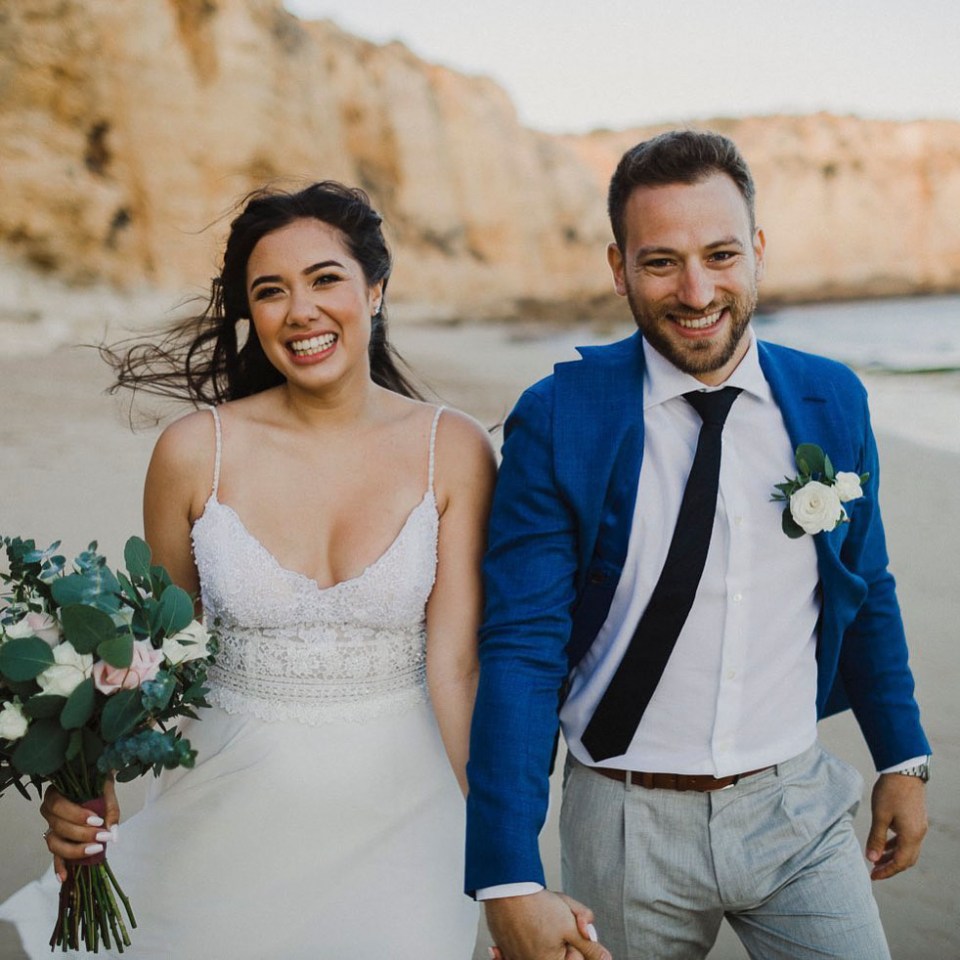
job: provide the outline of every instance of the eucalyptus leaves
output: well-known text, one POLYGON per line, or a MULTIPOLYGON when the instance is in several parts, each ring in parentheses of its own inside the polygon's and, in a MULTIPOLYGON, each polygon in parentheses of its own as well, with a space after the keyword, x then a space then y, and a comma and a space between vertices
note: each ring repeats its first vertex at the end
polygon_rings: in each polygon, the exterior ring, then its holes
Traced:
MULTIPOLYGON (((9 568, 0 591, 0 795, 12 784, 29 800, 25 780, 40 794, 42 783, 50 783, 75 803, 93 803, 101 796, 105 779, 112 772, 119 781, 195 763, 195 752, 170 722, 181 716, 196 717, 195 708, 207 706, 204 683, 217 643, 194 618, 194 603, 186 592, 173 584, 164 568, 152 564, 149 547, 137 537, 128 539, 124 553, 126 572, 112 573, 93 543, 75 559, 69 572, 56 544, 42 551, 30 540, 3 538, 9 568)), ((98 951, 100 941, 120 952, 131 942, 114 891, 123 903, 130 923, 136 925, 130 907, 105 861, 74 867, 63 891, 51 947, 98 951)))
POLYGON ((843 504, 859 498, 863 495, 862 486, 869 480, 869 474, 836 471, 829 458, 820 447, 814 444, 802 444, 796 449, 795 460, 799 475, 776 485, 772 500, 786 503, 782 516, 782 530, 791 538, 831 531, 841 523, 850 521, 843 504))

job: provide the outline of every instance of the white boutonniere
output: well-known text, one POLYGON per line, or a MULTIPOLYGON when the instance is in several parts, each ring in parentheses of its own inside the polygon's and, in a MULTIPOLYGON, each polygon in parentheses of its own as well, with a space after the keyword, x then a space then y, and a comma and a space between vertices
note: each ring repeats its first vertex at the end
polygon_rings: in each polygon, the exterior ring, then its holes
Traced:
POLYGON ((829 458, 820 447, 814 444, 801 444, 794 455, 799 475, 774 486, 777 492, 771 496, 772 501, 786 502, 782 517, 782 530, 791 538, 831 531, 840 523, 850 522, 844 504, 863 496, 862 486, 869 480, 869 473, 836 472, 829 458))

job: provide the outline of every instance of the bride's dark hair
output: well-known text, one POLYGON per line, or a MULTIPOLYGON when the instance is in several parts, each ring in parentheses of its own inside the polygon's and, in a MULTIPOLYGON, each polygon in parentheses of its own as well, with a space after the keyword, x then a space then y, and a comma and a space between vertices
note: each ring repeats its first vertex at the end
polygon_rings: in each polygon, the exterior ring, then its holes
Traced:
MULTIPOLYGON (((114 369, 116 377, 112 390, 127 387, 158 396, 204 404, 216 404, 254 394, 284 382, 284 377, 268 360, 249 319, 251 315, 246 288, 246 264, 255 246, 263 236, 300 219, 316 219, 340 231, 353 258, 361 265, 368 286, 382 281, 384 296, 393 263, 381 228, 382 220, 365 192, 327 179, 293 193, 270 187, 252 192, 242 202, 242 210, 231 223, 220 275, 212 281, 210 296, 202 312, 167 329, 160 339, 147 342, 139 337, 101 349, 101 354, 114 369)), ((372 381, 402 395, 421 399, 420 394, 400 368, 401 360, 387 338, 387 319, 383 302, 372 321, 369 349, 372 381)))

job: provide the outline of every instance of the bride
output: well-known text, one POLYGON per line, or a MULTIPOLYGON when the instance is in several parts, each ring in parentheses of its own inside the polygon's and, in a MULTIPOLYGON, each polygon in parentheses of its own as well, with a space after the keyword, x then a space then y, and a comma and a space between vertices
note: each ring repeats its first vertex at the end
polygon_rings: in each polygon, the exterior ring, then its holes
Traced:
POLYGON ((114 357, 122 384, 211 405, 171 424, 159 438, 147 475, 144 498, 145 537, 176 583, 201 597, 205 617, 221 638, 218 662, 210 674, 212 708, 181 727, 199 753, 195 769, 166 772, 148 786, 147 805, 114 835, 119 813, 111 793, 105 824, 50 790, 42 804, 55 869, 0 907, 0 918, 15 922, 30 956, 46 955, 64 865, 107 843, 109 861, 135 908, 132 957, 457 959, 470 957, 476 933, 476 906, 462 895, 463 803, 469 720, 474 699, 483 533, 495 468, 487 435, 471 418, 421 401, 399 371, 386 336, 384 299, 391 263, 376 214, 364 193, 327 180, 295 193, 261 191, 251 196, 232 224, 221 273, 206 311, 173 339, 114 357))

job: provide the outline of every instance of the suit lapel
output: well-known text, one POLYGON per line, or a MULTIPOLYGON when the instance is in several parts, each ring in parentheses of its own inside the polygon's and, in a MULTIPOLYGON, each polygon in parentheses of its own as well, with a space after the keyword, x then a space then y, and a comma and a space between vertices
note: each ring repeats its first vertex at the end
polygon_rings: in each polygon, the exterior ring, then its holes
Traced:
MULTIPOLYGON (((761 367, 780 410, 794 450, 800 443, 814 443, 822 447, 838 469, 852 469, 857 462, 857 447, 848 422, 843 416, 844 404, 831 385, 813 375, 813 366, 803 354, 759 342, 761 367)), ((839 639, 849 612, 856 609, 863 600, 863 583, 848 571, 841 559, 840 550, 847 531, 841 523, 832 532, 817 534, 814 539, 823 594, 824 625, 831 645, 839 649, 839 639)))

